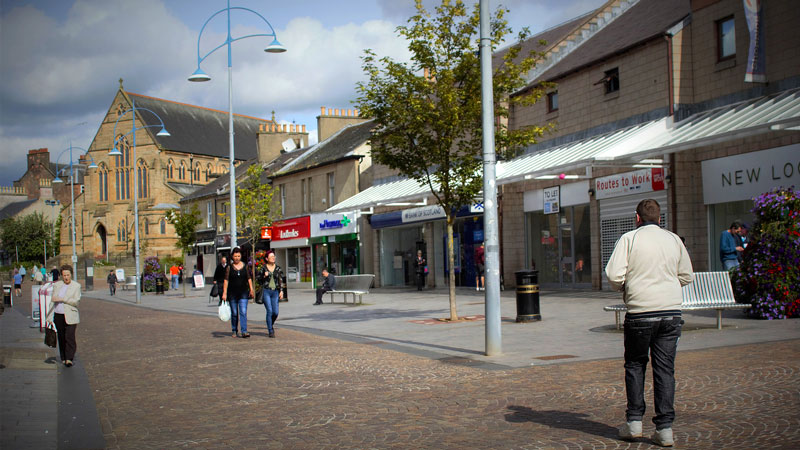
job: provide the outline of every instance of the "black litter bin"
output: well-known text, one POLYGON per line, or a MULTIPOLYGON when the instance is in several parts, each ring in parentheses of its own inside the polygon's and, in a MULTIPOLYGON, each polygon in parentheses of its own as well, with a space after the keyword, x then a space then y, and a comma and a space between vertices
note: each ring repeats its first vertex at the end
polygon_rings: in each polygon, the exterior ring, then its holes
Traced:
POLYGON ((9 306, 11 306, 11 297, 12 287, 9 285, 3 285, 3 304, 9 306))
POLYGON ((541 320, 539 296, 538 275, 538 271, 532 270, 523 270, 515 272, 516 278, 516 295, 517 313, 516 322, 529 322, 541 320))
POLYGON ((156 294, 163 294, 164 292, 164 279, 160 277, 159 277, 157 278, 156 279, 156 294))

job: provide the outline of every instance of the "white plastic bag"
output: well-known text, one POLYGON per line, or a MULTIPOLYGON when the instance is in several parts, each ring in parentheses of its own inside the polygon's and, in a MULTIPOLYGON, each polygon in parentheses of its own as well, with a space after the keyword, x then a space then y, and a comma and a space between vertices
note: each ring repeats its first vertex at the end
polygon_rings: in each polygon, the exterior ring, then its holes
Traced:
POLYGON ((221 305, 219 306, 218 311, 218 315, 220 320, 224 322, 226 322, 230 320, 231 316, 231 312, 230 307, 228 301, 223 301, 221 305))

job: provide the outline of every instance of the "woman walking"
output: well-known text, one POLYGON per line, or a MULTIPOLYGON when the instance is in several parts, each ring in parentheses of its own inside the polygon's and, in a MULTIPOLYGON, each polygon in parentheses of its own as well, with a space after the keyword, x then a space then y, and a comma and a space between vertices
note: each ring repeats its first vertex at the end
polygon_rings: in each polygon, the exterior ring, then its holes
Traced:
POLYGON ((249 339, 250 335, 247 331, 247 310, 249 299, 254 296, 253 280, 242 259, 241 248, 235 247, 231 252, 232 263, 226 270, 226 275, 223 288, 223 300, 228 300, 231 312, 232 337, 240 336, 249 339), (238 334, 237 325, 242 333, 238 334))
POLYGON ((79 319, 78 305, 81 297, 81 285, 72 279, 73 269, 71 265, 62 265, 61 270, 61 281, 54 283, 52 296, 47 309, 47 321, 55 324, 57 330, 58 344, 61 360, 66 367, 72 367, 77 346, 75 334, 79 319))
POLYGON ((17 297, 21 297, 22 293, 22 290, 23 276, 19 271, 19 270, 15 268, 13 274, 13 275, 15 294, 17 297))
POLYGON ((266 309, 266 319, 268 331, 268 335, 271 339, 275 337, 274 324, 278 316, 278 309, 279 301, 283 296, 283 274, 281 268, 276 263, 276 256, 274 252, 270 252, 267 256, 267 260, 263 272, 259 272, 259 282, 262 287, 263 302, 266 309))

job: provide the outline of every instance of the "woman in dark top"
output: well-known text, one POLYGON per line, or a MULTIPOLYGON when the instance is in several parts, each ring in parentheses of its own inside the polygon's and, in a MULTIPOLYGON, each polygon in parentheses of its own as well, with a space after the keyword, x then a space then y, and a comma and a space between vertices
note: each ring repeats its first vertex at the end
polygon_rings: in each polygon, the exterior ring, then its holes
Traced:
POLYGON ((245 264, 241 261, 242 255, 240 247, 235 247, 231 253, 232 263, 226 270, 226 275, 224 283, 223 300, 228 300, 230 305, 231 313, 232 337, 238 336, 237 327, 240 323, 241 337, 249 339, 250 335, 247 331, 247 309, 249 298, 254 297, 254 291, 252 279, 250 273, 245 264))
POLYGON ((270 339, 276 336, 275 335, 273 326, 278 316, 278 305, 279 301, 283 296, 283 274, 281 268, 276 263, 276 257, 274 252, 270 252, 267 256, 267 261, 263 270, 258 273, 259 283, 263 288, 262 295, 264 305, 266 309, 266 320, 270 339))

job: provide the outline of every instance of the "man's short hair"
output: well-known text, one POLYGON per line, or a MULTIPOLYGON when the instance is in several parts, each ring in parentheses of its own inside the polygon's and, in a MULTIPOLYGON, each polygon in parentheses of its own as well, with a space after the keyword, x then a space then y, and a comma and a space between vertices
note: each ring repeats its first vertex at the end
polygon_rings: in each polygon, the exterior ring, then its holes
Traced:
POLYGON ((742 224, 740 221, 736 220, 731 223, 730 229, 737 229, 742 228, 742 224))
POLYGON ((658 222, 660 218, 660 205, 656 200, 652 199, 645 199, 640 202, 637 206, 636 211, 642 221, 649 222, 658 222))

